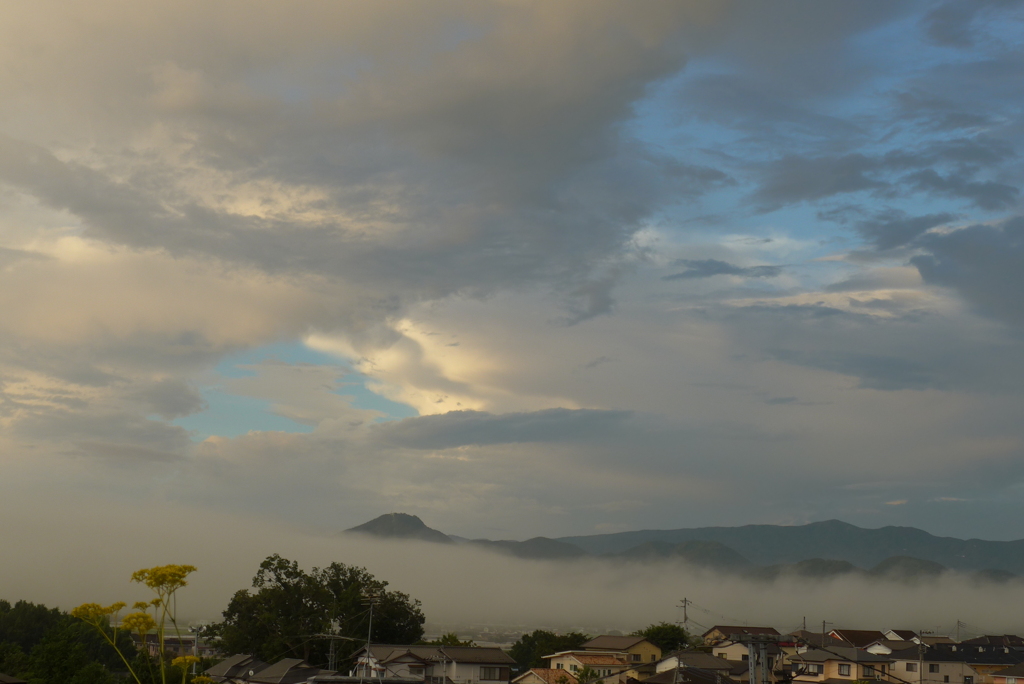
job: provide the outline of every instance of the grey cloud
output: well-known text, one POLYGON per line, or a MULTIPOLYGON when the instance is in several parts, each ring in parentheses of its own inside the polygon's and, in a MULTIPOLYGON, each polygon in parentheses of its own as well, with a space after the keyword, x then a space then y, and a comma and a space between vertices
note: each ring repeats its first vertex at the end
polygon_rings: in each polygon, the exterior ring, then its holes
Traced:
POLYGON ((480 445, 539 442, 588 441, 598 438, 610 429, 615 429, 631 416, 631 412, 625 411, 582 409, 550 409, 528 413, 514 413, 497 415, 476 411, 457 411, 444 414, 414 418, 378 425, 373 428, 375 438, 384 444, 415 449, 444 449, 467 445, 480 445))
POLYGON ((189 415, 205 408, 205 402, 200 394, 186 382, 174 379, 164 379, 138 388, 129 395, 130 400, 143 402, 154 412, 168 420, 175 418, 189 415))
POLYGON ((877 214, 871 221, 862 221, 857 226, 858 232, 873 243, 876 248, 882 250, 891 249, 908 244, 923 233, 935 227, 952 221, 956 216, 948 213, 939 213, 917 216, 909 216, 905 212, 897 210, 891 210, 877 214))
POLYGON ((713 259, 695 260, 684 259, 677 262, 687 267, 687 270, 662 277, 666 281, 685 279, 707 278, 719 275, 732 275, 750 278, 772 278, 782 274, 782 266, 764 265, 745 267, 741 267, 722 261, 713 259))
POLYGON ((762 183, 755 196, 759 201, 771 204, 799 202, 866 190, 878 190, 888 187, 887 183, 870 176, 879 169, 878 161, 861 154, 854 153, 837 157, 818 157, 814 158, 789 155, 764 167, 762 174, 762 183))
POLYGON ((800 351, 776 349, 765 351, 769 357, 788 362, 857 377, 861 387, 882 390, 928 389, 937 387, 937 379, 928 366, 906 357, 890 356, 821 350, 800 351))
POLYGON ((926 30, 926 34, 932 42, 939 45, 960 48, 971 48, 977 40, 975 22, 976 18, 987 10, 1009 8, 1019 4, 1019 0, 952 0, 933 9, 925 15, 922 21, 926 30))
POLYGON ((974 181, 961 174, 951 174, 944 177, 932 169, 926 169, 908 176, 907 180, 919 189, 941 196, 945 195, 969 199, 978 207, 990 210, 1004 209, 1015 205, 1019 194, 1019 188, 1010 185, 993 181, 974 181))
POLYGON ((1024 323, 1024 310, 1020 294, 1024 289, 1024 217, 1016 217, 997 225, 975 225, 945 233, 925 235, 919 243, 929 253, 913 257, 910 262, 917 267, 926 282, 954 288, 984 313, 1017 324, 1024 323))

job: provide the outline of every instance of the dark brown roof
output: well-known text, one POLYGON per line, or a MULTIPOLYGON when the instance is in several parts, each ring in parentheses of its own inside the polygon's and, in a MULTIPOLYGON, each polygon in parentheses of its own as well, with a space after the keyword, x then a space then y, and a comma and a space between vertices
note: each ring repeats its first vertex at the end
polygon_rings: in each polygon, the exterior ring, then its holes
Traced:
POLYGON ((672 684, 676 682, 680 684, 736 684, 735 681, 721 673, 695 668, 684 667, 678 670, 672 669, 663 672, 643 680, 641 684, 672 684))
POLYGON ((910 630, 902 630, 894 629, 889 631, 897 636, 901 639, 906 640, 910 640, 914 639, 917 635, 914 631, 910 630))
POLYGON ((992 673, 992 676, 1013 677, 1024 677, 1024 663, 1019 663, 1021 664, 1014 665, 1008 668, 992 673))
POLYGON ((206 669, 203 673, 215 681, 223 681, 227 679, 250 679, 249 672, 258 673, 269 665, 249 655, 236 654, 206 669))
POLYGON ((262 684, 296 684, 300 682, 304 682, 311 677, 316 675, 335 674, 333 671, 320 669, 311 665, 300 659, 289 659, 280 660, 273 664, 266 667, 255 674, 256 675, 248 678, 250 682, 262 684))
POLYGON ((746 634, 755 635, 760 634, 779 635, 778 631, 771 627, 732 626, 720 625, 716 625, 706 631, 702 636, 706 636, 716 630, 727 636, 734 634, 746 634))
POLYGON ((807 630, 797 630, 789 634, 797 638, 796 639, 808 645, 816 648, 836 646, 842 646, 847 643, 825 634, 823 642, 821 632, 814 632, 807 630))
POLYGON ((985 645, 1011 647, 1020 647, 1024 646, 1024 638, 1016 635, 986 635, 964 640, 960 643, 967 645, 985 645))
POLYGON ((683 666, 714 670, 731 670, 730 661, 702 651, 687 650, 675 652, 666 657, 671 658, 678 657, 683 666))
MULTIPOLYGON (((389 662, 405 655, 410 655, 424 661, 431 662, 440 662, 445 659, 452 661, 466 663, 479 663, 501 665, 515 665, 515 660, 499 648, 491 647, 460 647, 417 645, 387 645, 376 644, 369 646, 374 659, 382 663, 389 662)), ((358 651, 356 655, 365 651, 365 647, 358 651)))
POLYGON ((857 648, 861 648, 875 641, 886 638, 882 632, 875 630, 858 630, 836 629, 830 632, 830 634, 840 639, 857 648))
POLYGON ((647 639, 642 636, 626 636, 600 635, 582 644, 582 648, 588 650, 627 650, 647 639))
POLYGON ((451 647, 445 646, 440 649, 449 659, 457 662, 508 665, 514 665, 516 661, 501 649, 494 647, 451 647))
POLYGON ((870 663, 883 662, 892 662, 893 658, 886 656, 873 654, 866 651, 851 647, 837 646, 839 647, 831 647, 826 650, 811 650, 791 656, 790 661, 795 663, 800 662, 808 662, 817 663, 834 660, 870 663))

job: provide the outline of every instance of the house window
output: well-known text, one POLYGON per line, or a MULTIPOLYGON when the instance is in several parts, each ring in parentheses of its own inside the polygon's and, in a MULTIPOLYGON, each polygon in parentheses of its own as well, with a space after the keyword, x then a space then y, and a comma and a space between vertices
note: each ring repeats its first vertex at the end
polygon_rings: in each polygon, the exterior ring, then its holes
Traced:
POLYGON ((656 655, 652 653, 650 656, 650 660, 651 662, 655 662, 657 660, 656 655))
POLYGON ((410 666, 409 669, 410 676, 415 677, 422 677, 424 674, 424 666, 410 666))
POLYGON ((929 664, 929 673, 938 673, 939 671, 939 664, 935 663, 931 663, 933 664, 929 664))
POLYGON ((1006 680, 1006 684, 1016 684, 1016 677, 1007 677, 1006 680))
POLYGON ((636 662, 638 662, 642 660, 642 655, 640 654, 631 654, 631 661, 636 662))
POLYGON ((743 655, 742 656, 742 661, 744 662, 748 662, 749 660, 749 655, 747 654, 743 655))
POLYGON ((864 665, 862 668, 862 676, 866 679, 871 678, 875 678, 876 673, 874 666, 864 665))
POLYGON ((579 669, 577 665, 575 664, 570 664, 570 668, 572 672, 577 672, 579 669))
POLYGON ((974 677, 972 676, 964 676, 963 679, 963 684, 974 684, 974 677))
POLYGON ((844 676, 848 677, 851 673, 851 668, 850 664, 842 663, 838 665, 838 671, 840 676, 844 676))
POLYGON ((918 672, 918 663, 908 662, 904 665, 907 672, 918 672))
POLYGON ((949 676, 950 675, 944 675, 943 678, 943 684, 949 684, 950 681, 949 676))
POLYGON ((556 663, 556 669, 563 669, 563 663, 556 663))
POLYGON ((505 667, 481 667, 480 672, 480 679, 490 681, 508 681, 509 677, 509 668, 505 667))

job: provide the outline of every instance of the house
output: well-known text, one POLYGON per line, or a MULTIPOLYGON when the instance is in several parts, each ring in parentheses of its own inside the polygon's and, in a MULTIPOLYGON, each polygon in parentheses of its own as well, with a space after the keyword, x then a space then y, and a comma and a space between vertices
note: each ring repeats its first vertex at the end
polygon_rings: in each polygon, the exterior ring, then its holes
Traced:
POLYGON ((531 668, 528 671, 512 680, 512 684, 578 684, 575 676, 569 671, 564 669, 544 668, 531 668))
MULTIPOLYGON (((203 643, 196 634, 190 633, 165 634, 164 643, 164 651, 173 656, 196 655, 203 657, 214 657, 219 654, 212 642, 203 643)), ((145 648, 151 656, 157 656, 160 650, 159 635, 155 631, 145 634, 145 648)), ((143 650, 143 641, 137 633, 131 633, 130 636, 136 649, 143 650)))
POLYGON ((794 682, 838 684, 855 681, 876 680, 899 682, 890 676, 893 661, 889 657, 873 654, 856 648, 839 646, 823 650, 810 650, 790 657, 790 667, 794 682))
POLYGON ((615 683, 622 684, 627 680, 626 671, 630 669, 630 664, 624 652, 604 652, 580 650, 571 650, 557 653, 543 657, 549 661, 549 667, 553 669, 564 669, 575 674, 587 667, 597 673, 601 684, 610 684, 615 683))
POLYGON ((861 630, 833 629, 828 635, 843 642, 847 645, 856 648, 863 648, 876 641, 886 639, 885 635, 881 631, 871 630, 861 630))
POLYGON ((1024 648, 1024 638, 1016 635, 985 635, 961 641, 961 645, 1002 647, 1013 648, 1024 648))
POLYGON ((308 681, 311 677, 337 674, 332 671, 319 668, 311 665, 300 659, 289 658, 280 660, 273 664, 267 666, 251 675, 247 681, 253 684, 297 684, 308 681))
POLYGON ((796 643, 796 651, 802 651, 811 648, 829 648, 833 646, 847 646, 848 644, 827 634, 805 630, 798 630, 789 634, 796 643))
POLYGON ((354 655, 356 664, 350 676, 363 676, 375 679, 389 679, 396 678, 421 680, 433 684, 491 684, 508 683, 511 679, 511 668, 516 664, 514 659, 499 648, 487 647, 459 647, 415 645, 375 645, 359 649, 354 655))
POLYGON ((617 652, 625 653, 627 661, 631 664, 654 663, 662 658, 662 650, 642 636, 624 636, 602 635, 594 638, 584 643, 581 648, 588 651, 617 652))
POLYGON ((918 655, 905 652, 905 656, 895 655, 897 671, 910 672, 917 672, 916 668, 922 665, 925 671, 915 679, 921 684, 993 684, 993 674, 1024 661, 1024 654, 1008 647, 965 646, 961 643, 926 649, 923 654, 918 655))
POLYGON ((1024 684, 1024 664, 1019 664, 994 672, 992 675, 993 684, 1018 684, 1018 680, 1024 684))
POLYGON ((732 664, 727 660, 702 651, 687 650, 674 652, 659 661, 655 666, 656 673, 677 669, 694 668, 708 671, 721 673, 728 676, 733 668, 732 664))
POLYGON ((781 636, 779 632, 773 628, 768 627, 735 626, 725 625, 716 625, 705 632, 702 636, 705 645, 712 646, 723 641, 729 640, 734 635, 770 635, 781 636))
POLYGON ((883 634, 885 639, 893 641, 912 641, 917 637, 916 633, 910 630, 886 630, 883 634))

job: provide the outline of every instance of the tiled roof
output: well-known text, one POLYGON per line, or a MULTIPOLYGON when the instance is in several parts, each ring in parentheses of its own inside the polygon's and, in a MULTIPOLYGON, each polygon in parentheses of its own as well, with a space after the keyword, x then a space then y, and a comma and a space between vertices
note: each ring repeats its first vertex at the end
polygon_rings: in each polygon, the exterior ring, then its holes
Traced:
POLYGON ((717 631, 727 636, 733 634, 748 634, 753 635, 760 634, 779 635, 778 631, 771 627, 732 626, 716 625, 705 632, 702 636, 706 636, 712 632, 717 631))
POLYGON ((619 656, 611 654, 591 654, 575 652, 571 656, 583 665, 626 665, 626 660, 619 656))
POLYGON ((1019 663, 1021 664, 1014 665, 1008 668, 992 673, 992 676, 1013 677, 1024 677, 1024 663, 1019 663))
POLYGON ((791 662, 811 662, 816 663, 834 660, 870 663, 885 663, 892 662, 893 658, 886 656, 873 654, 853 647, 831 647, 826 650, 810 650, 790 657, 791 662))
POLYGON ((875 630, 859 630, 835 629, 830 632, 830 634, 858 648, 863 647, 877 640, 886 638, 882 632, 875 630))
POLYGON ((566 678, 569 684, 577 684, 577 680, 573 674, 567 670, 563 669, 547 668, 532 668, 525 673, 514 679, 513 682, 518 682, 528 677, 528 675, 532 674, 541 679, 547 684, 559 684, 562 677, 566 678))
POLYGON ((626 636, 600 635, 584 643, 581 648, 592 650, 627 650, 647 639, 642 636, 626 636))

